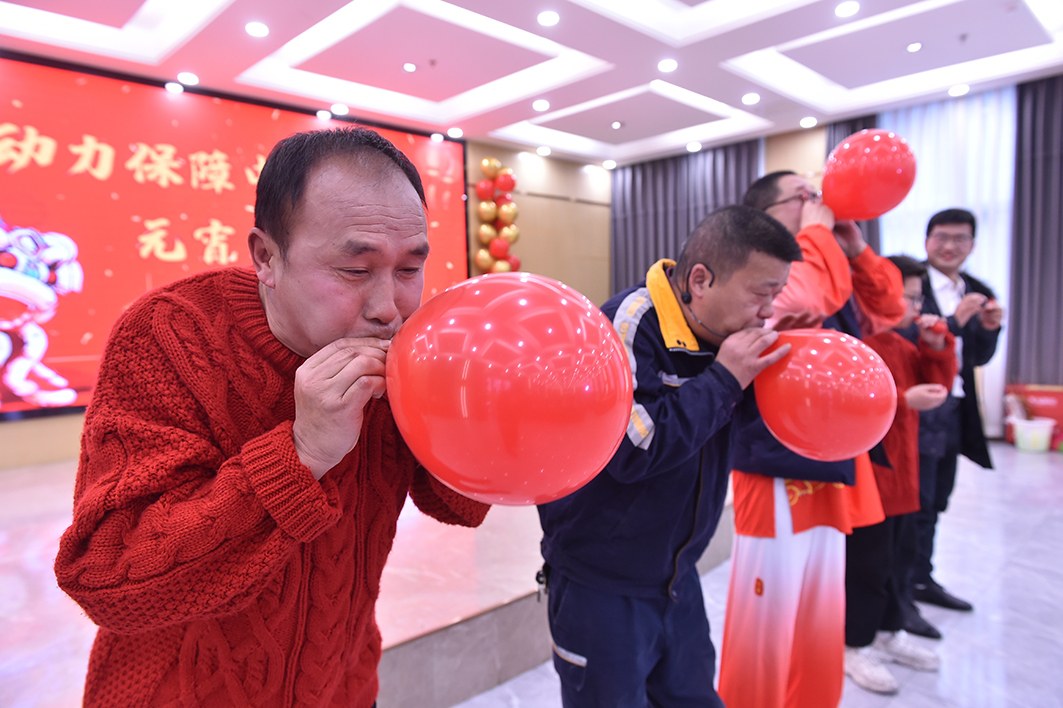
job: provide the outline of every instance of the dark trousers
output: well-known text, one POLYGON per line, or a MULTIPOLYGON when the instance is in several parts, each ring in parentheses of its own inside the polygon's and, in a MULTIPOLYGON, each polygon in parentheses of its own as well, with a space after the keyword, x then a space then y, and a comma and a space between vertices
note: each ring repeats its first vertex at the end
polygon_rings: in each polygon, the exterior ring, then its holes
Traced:
POLYGON ((961 440, 961 417, 959 405, 960 401, 950 397, 936 417, 941 426, 944 437, 944 449, 942 455, 920 454, 920 510, 916 515, 916 555, 912 573, 912 583, 925 584, 930 581, 933 569, 932 560, 937 522, 940 514, 946 510, 949 498, 954 488, 961 440))
POLYGON ((615 708, 643 708, 650 706, 693 708, 724 708, 714 689, 715 658, 699 578, 692 568, 676 585, 677 598, 673 600, 665 596, 646 598, 620 595, 584 586, 552 569, 548 582, 548 618, 554 646, 553 662, 561 681, 562 703, 565 708, 600 706, 615 708))
POLYGON ((846 539, 846 570, 845 574, 846 608, 845 640, 848 647, 862 647, 870 645, 878 631, 897 631, 902 628, 907 599, 907 588, 902 586, 908 562, 897 562, 910 557, 913 546, 914 527, 912 515, 885 518, 883 522, 871 526, 856 528, 846 539))

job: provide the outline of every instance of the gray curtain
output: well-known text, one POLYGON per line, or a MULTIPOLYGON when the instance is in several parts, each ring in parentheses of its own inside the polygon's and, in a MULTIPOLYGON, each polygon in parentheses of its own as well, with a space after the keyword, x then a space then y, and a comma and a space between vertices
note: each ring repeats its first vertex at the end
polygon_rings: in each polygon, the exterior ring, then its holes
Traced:
MULTIPOLYGON (((828 124, 826 129, 827 141, 827 155, 845 138, 861 130, 877 128, 877 116, 869 115, 828 124)), ((876 253, 880 253, 880 223, 877 218, 871 220, 858 222, 864 235, 865 240, 876 253)))
POLYGON ((1063 385, 1063 346, 1060 341, 1063 319, 1063 164, 1063 75, 1019 85, 1014 210, 1011 251, 1012 259, 1011 295, 1008 314, 1008 357, 1007 380, 1014 383, 1063 385))
POLYGON ((682 245, 700 221, 714 209, 739 202, 745 190, 758 176, 762 143, 758 139, 681 156, 616 168, 612 176, 611 239, 612 258, 611 287, 614 293, 642 281, 650 265, 660 258, 676 258, 682 245))

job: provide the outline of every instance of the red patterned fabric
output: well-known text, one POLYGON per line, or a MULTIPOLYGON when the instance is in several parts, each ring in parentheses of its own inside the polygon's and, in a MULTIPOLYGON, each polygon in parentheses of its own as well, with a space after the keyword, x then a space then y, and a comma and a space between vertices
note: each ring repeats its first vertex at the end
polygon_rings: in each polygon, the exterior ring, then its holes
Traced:
POLYGON ((253 271, 231 269, 198 275, 143 297, 121 317, 108 343, 94 397, 86 415, 72 524, 62 538, 55 568, 59 584, 100 627, 89 664, 84 700, 87 706, 370 706, 376 697, 381 641, 374 614, 381 573, 395 534, 398 515, 408 493, 421 510, 446 523, 478 525, 488 508, 448 490, 419 468, 396 430, 387 402, 372 402, 356 449, 318 482, 299 460, 292 439, 294 373, 303 360, 279 343, 269 330, 253 271))

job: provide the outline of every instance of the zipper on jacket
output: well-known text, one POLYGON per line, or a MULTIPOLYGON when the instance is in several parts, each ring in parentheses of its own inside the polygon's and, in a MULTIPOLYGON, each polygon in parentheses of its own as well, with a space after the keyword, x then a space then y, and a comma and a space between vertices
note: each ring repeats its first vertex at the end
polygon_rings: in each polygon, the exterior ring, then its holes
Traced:
POLYGON ((676 582, 678 578, 679 568, 679 562, 682 555, 690 545, 696 534, 697 528, 697 524, 704 481, 705 459, 705 448, 703 447, 700 452, 699 457, 699 468, 694 511, 690 532, 687 539, 674 556, 673 565, 673 575, 668 585, 668 594, 670 599, 675 599, 674 588, 676 582))

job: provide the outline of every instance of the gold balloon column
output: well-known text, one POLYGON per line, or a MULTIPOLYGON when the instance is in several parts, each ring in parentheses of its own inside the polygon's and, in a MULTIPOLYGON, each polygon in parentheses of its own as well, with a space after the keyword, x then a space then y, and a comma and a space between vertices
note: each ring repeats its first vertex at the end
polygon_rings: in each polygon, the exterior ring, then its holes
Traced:
POLYGON ((511 252, 511 248, 519 238, 519 228, 515 223, 519 212, 510 192, 515 188, 516 180, 512 169, 502 166, 501 161, 493 157, 486 157, 481 160, 480 166, 484 178, 476 184, 475 191, 478 199, 477 214, 480 223, 477 230, 477 239, 480 245, 473 259, 474 264, 481 273, 518 271, 521 265, 520 258, 511 252))

